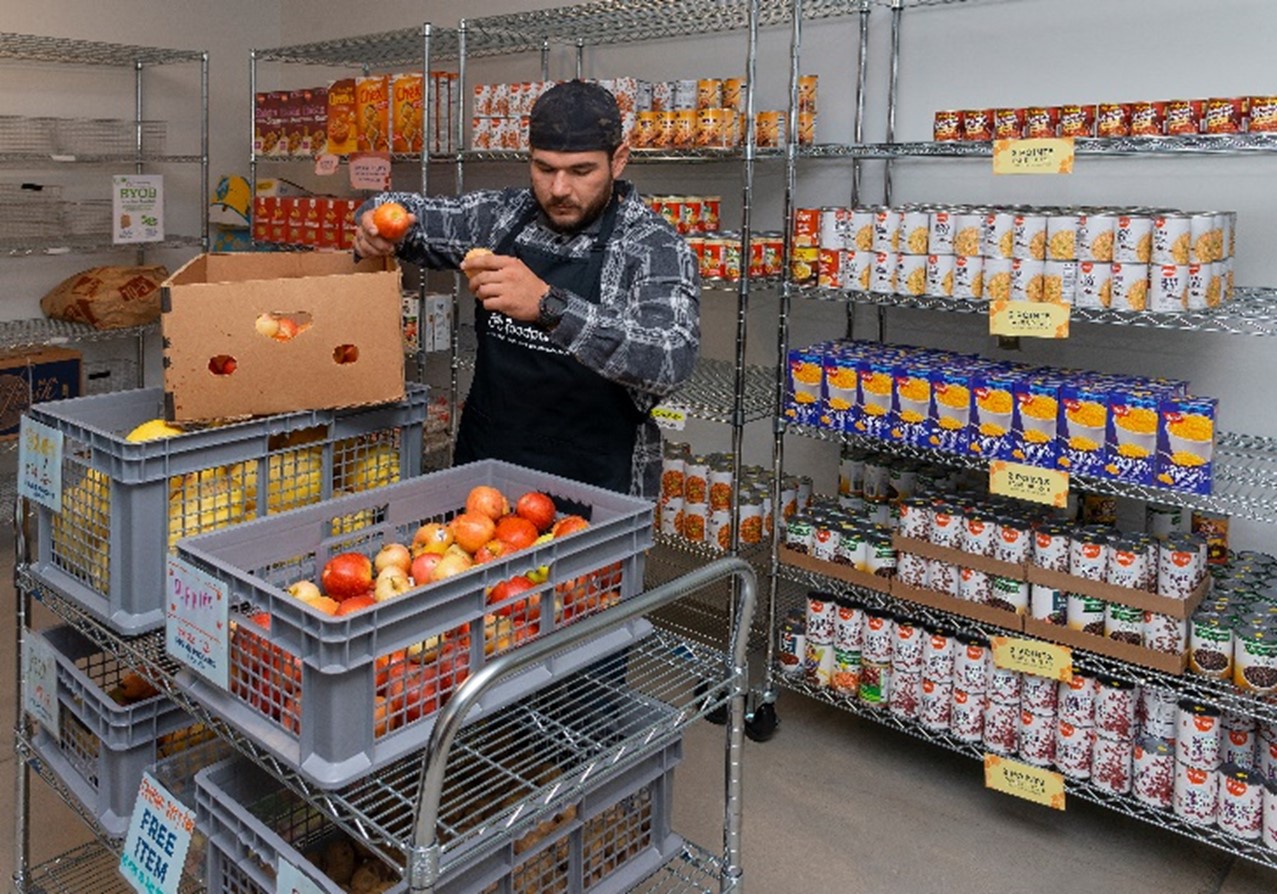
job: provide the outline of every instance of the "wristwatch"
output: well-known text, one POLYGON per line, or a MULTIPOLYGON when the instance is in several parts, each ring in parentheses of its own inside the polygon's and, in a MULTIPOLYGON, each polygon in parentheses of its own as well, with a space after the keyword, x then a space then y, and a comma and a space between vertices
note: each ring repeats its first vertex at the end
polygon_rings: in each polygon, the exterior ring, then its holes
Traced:
POLYGON ((561 320, 568 306, 567 300, 552 287, 540 299, 539 305, 538 324, 544 328, 553 330, 561 320))

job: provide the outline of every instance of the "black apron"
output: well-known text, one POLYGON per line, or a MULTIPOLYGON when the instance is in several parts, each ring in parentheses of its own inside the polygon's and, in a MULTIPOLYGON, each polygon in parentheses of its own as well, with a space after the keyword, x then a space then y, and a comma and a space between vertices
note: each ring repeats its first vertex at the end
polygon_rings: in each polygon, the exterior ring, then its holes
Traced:
MULTIPOLYGON (((476 309, 477 355, 474 379, 463 409, 455 452, 456 463, 492 457, 623 493, 631 490, 632 460, 637 428, 644 418, 624 388, 589 369, 551 341, 547 332, 534 322, 520 323, 501 313, 485 311, 481 305, 476 309)), ((597 305, 600 301, 602 265, 615 224, 620 200, 615 195, 603 215, 599 232, 587 258, 567 258, 516 243, 516 237, 537 217, 535 204, 494 250, 497 254, 517 256, 542 280, 597 305)))

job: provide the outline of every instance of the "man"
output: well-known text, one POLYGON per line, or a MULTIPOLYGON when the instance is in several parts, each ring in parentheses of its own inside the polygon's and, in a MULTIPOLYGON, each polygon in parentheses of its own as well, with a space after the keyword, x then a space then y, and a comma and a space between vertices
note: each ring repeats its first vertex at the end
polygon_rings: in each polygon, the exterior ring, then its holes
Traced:
POLYGON ((529 122, 531 188, 479 191, 452 198, 392 192, 372 199, 359 210, 354 250, 363 257, 391 255, 436 269, 461 268, 476 298, 477 357, 474 378, 462 415, 455 453, 456 462, 494 457, 626 493, 655 497, 659 486, 660 435, 649 414, 654 405, 690 377, 699 347, 699 273, 694 253, 668 223, 648 209, 630 183, 618 179, 629 158, 614 97, 603 87, 574 80, 551 88, 535 104, 529 122), (371 210, 385 201, 397 201, 414 216, 413 226, 397 245, 378 235, 371 210))

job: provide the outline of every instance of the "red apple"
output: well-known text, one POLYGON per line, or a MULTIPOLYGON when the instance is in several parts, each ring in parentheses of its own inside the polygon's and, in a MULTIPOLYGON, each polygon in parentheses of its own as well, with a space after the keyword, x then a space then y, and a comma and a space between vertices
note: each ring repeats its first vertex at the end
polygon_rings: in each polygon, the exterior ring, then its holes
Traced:
POLYGON ((327 596, 321 596, 308 603, 311 607, 327 615, 336 615, 341 603, 327 596))
POLYGON ((485 544, 476 551, 474 557, 475 564, 482 564, 493 560, 501 556, 508 550, 508 546, 500 540, 494 538, 485 544))
POLYGON ((544 493, 536 492, 528 492, 521 496, 516 503, 515 512, 519 517, 526 519, 535 525, 538 532, 542 533, 550 529, 554 522, 556 510, 553 500, 544 493))
POLYGON ((336 616, 345 616, 363 610, 376 604, 376 600, 372 595, 363 594, 351 597, 341 602, 336 612, 336 616))
POLYGON ((552 531, 554 537, 557 538, 588 528, 589 524, 584 518, 578 515, 570 515, 564 517, 554 524, 552 531))
POLYGON ((486 596, 487 605, 498 606, 492 610, 497 616, 508 617, 512 614, 521 615, 526 613, 528 602, 524 599, 507 602, 520 593, 533 589, 537 585, 525 575, 519 575, 494 585, 486 596))
POLYGON ((374 585, 374 599, 378 602, 382 602, 404 593, 412 589, 413 585, 407 574, 397 566, 388 566, 378 576, 374 585))
POLYGON ((411 566, 412 556, 408 548, 400 543, 387 543, 382 547, 374 558, 374 568, 379 575, 386 567, 395 567, 400 569, 406 576, 411 566))
POLYGON ((372 562, 365 556, 359 553, 348 552, 336 555, 324 565, 321 575, 321 583, 325 594, 339 601, 365 594, 373 588, 374 580, 372 562))
POLYGON ((412 552, 414 556, 424 552, 442 554, 453 542, 453 536, 447 525, 436 522, 431 522, 420 526, 414 535, 412 543, 412 552))
POLYGON ((475 553, 480 547, 493 538, 495 531, 495 524, 492 518, 476 512, 464 512, 453 518, 449 525, 456 544, 470 554, 475 553))
POLYGON ((440 553, 430 552, 424 552, 419 554, 413 559, 410 570, 411 576, 416 586, 421 586, 433 580, 433 571, 441 557, 440 553))
POLYGON ((536 526, 532 521, 517 515, 510 515, 499 520, 495 528, 495 535, 496 539, 505 543, 513 550, 525 549, 533 544, 539 535, 536 526))
POLYGON ((485 485, 478 485, 471 489, 467 496, 465 509, 466 513, 480 514, 487 517, 494 522, 503 516, 509 513, 510 509, 507 499, 497 488, 485 485))

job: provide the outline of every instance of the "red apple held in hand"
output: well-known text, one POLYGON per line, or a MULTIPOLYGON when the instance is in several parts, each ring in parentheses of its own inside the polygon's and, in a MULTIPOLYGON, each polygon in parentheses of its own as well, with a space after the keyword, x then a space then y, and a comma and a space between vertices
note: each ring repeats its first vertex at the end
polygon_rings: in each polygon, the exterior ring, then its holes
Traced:
POLYGON ((556 510, 553 500, 546 494, 538 492, 529 492, 521 496, 516 503, 515 512, 519 517, 526 519, 534 524, 539 533, 543 533, 551 528, 554 522, 556 510))
POLYGON ((509 515, 499 520, 495 528, 495 537, 509 546, 512 551, 524 549, 532 545, 539 535, 536 526, 529 520, 516 515, 509 515))
POLYGON ((456 544, 468 553, 472 554, 495 536, 495 522, 487 515, 474 512, 464 512, 453 518, 449 525, 456 544))
POLYGON ((318 586, 313 582, 309 580, 301 580, 294 583, 288 587, 288 592, 294 597, 305 603, 312 603, 323 596, 318 586))
POLYGON ((412 582, 404 571, 396 566, 389 566, 378 575, 374 587, 374 599, 378 602, 382 602, 409 591, 413 588, 412 582))
POLYGON ((441 553, 429 552, 424 552, 419 554, 413 559, 410 570, 412 580, 416 586, 422 586, 432 581, 434 569, 441 557, 441 553))
POLYGON ((373 606, 378 603, 372 595, 362 594, 342 600, 336 612, 336 616, 346 616, 373 606))
POLYGON ((589 527, 589 523, 582 517, 578 515, 569 515, 556 522, 553 527, 552 532, 555 538, 561 537, 589 527))
POLYGON ((503 494, 496 488, 485 485, 480 485, 471 489, 467 496, 465 512, 484 515, 494 522, 510 512, 509 503, 503 494))
POLYGON ((336 555, 324 565, 321 575, 321 584, 326 595, 340 601, 364 594, 372 589, 374 582, 372 562, 365 556, 359 553, 348 552, 336 555))
POLYGON ((414 535, 412 543, 412 554, 416 556, 424 552, 429 553, 442 554, 453 542, 453 535, 446 524, 436 522, 431 522, 420 526, 414 535))
POLYGON ((405 545, 398 543, 386 543, 374 558, 374 568, 378 575, 388 567, 394 567, 400 569, 406 577, 411 566, 412 556, 409 550, 405 545))

